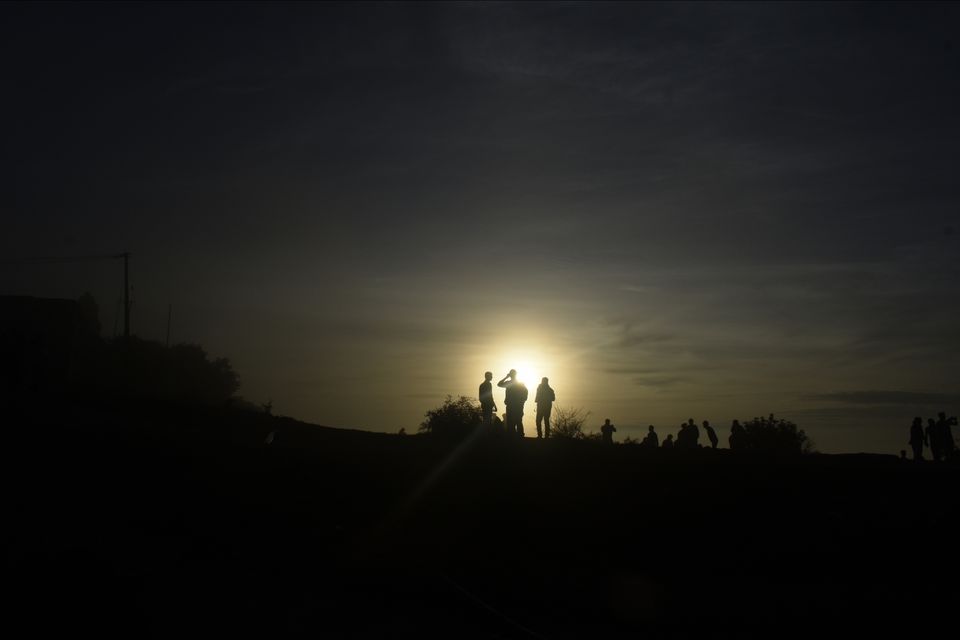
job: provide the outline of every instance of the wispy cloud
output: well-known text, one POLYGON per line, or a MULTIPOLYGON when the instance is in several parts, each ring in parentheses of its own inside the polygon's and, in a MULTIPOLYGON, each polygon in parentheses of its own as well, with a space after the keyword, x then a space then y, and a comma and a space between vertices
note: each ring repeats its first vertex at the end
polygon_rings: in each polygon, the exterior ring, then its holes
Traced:
POLYGON ((880 390, 862 390, 811 394, 805 395, 803 399, 811 401, 821 401, 861 405, 905 405, 909 406, 942 405, 955 406, 960 404, 960 394, 880 390))

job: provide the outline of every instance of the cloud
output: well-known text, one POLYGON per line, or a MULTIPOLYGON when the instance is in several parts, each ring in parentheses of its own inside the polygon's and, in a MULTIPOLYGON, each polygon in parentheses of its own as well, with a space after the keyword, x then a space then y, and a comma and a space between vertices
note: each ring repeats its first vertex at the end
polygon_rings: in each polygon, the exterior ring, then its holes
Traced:
POLYGON ((689 378, 681 376, 635 376, 632 381, 638 386, 659 389, 670 387, 689 382, 689 378))
POLYGON ((805 395, 802 399, 821 402, 821 401, 863 405, 907 405, 912 406, 942 404, 940 405, 953 405, 960 404, 960 394, 912 392, 908 391, 860 390, 853 391, 822 393, 805 395))

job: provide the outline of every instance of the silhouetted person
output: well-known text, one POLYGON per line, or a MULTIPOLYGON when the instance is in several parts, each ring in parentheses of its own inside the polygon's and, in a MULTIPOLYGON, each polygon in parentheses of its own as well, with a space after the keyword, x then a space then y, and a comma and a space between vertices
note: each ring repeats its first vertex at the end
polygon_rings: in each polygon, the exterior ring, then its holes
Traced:
POLYGON ((676 446, 682 449, 694 449, 698 447, 699 434, 699 430, 692 418, 689 421, 682 424, 677 437, 676 446))
POLYGON ((486 426, 491 426, 493 413, 497 411, 497 407, 493 396, 492 387, 492 372, 487 371, 484 375, 485 379, 480 385, 478 395, 481 407, 483 423, 486 426))
POLYGON ((926 439, 923 427, 922 417, 915 417, 911 426, 909 443, 913 451, 913 460, 918 461, 923 460, 923 450, 926 439))
POLYGON ((687 447, 689 439, 688 425, 685 421, 680 427, 675 440, 675 447, 682 449, 687 447))
POLYGON ((524 435, 522 421, 524 405, 528 397, 528 391, 525 385, 516 378, 516 370, 512 369, 498 384, 498 387, 505 388, 506 422, 506 430, 508 434, 516 434, 523 438, 524 435))
POLYGON ((600 429, 602 436, 602 441, 606 444, 613 444, 613 434, 616 430, 615 426, 611 424, 610 419, 606 419, 604 423, 600 429))
POLYGON ((670 449, 674 448, 674 438, 673 434, 668 434, 661 446, 661 448, 666 449, 670 449))
POLYGON ((937 427, 940 437, 941 450, 942 454, 946 460, 954 459, 956 447, 952 431, 951 426, 957 424, 956 417, 947 418, 945 412, 940 412, 938 415, 937 427))
POLYGON ((642 445, 648 448, 655 449, 659 447, 659 439, 657 434, 656 434, 654 425, 648 425, 648 433, 642 442, 642 445))
POLYGON ((552 405, 555 400, 555 391, 549 386, 547 377, 543 377, 541 383, 537 388, 535 397, 536 409, 536 419, 537 437, 540 438, 544 436, 550 438, 550 417, 552 409, 552 405), (541 423, 544 423, 545 428, 545 432, 541 430, 541 423))
POLYGON ((746 442, 747 436, 745 428, 740 424, 738 420, 733 420, 731 427, 731 431, 728 442, 730 450, 743 450, 746 446, 746 442))
POLYGON ((718 448, 718 437, 715 431, 708 421, 703 421, 703 427, 706 432, 711 445, 712 450, 718 448))
POLYGON ((934 461, 940 461, 942 457, 942 452, 941 439, 938 426, 935 420, 929 417, 926 429, 926 435, 931 451, 931 456, 934 461))

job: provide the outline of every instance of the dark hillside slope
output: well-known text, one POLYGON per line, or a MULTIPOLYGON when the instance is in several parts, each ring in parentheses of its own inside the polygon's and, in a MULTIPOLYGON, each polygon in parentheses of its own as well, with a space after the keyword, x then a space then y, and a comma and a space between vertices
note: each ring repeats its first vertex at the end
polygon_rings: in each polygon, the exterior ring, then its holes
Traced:
POLYGON ((958 469, 879 456, 814 456, 777 460, 733 456, 727 450, 684 456, 582 442, 505 442, 489 438, 458 446, 429 439, 323 428, 246 412, 157 410, 150 419, 112 416, 22 418, 11 428, 7 446, 8 536, 6 559, 14 622, 36 635, 84 629, 112 635, 159 637, 194 635, 320 636, 573 637, 799 636, 830 629, 909 630, 932 611, 948 611, 957 594, 958 469))

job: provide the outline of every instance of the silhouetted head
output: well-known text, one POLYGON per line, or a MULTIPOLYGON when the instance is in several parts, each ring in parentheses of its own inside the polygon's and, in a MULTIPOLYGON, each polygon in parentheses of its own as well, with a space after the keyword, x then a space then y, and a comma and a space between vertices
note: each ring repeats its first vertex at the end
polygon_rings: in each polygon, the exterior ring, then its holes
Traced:
POLYGON ((913 426, 922 426, 922 418, 918 416, 914 418, 913 422, 913 426))
POLYGON ((517 375, 517 371, 515 369, 511 369, 508 373, 508 377, 515 379, 517 375))
POLYGON ((932 426, 931 427, 935 426, 936 422, 933 418, 928 418, 928 426, 932 426))
POLYGON ((731 426, 735 427, 739 427, 740 425, 739 421, 735 419, 733 421, 731 426))
POLYGON ((703 423, 702 423, 704 427, 709 427, 710 425, 709 421, 705 420, 704 419, 703 423))
POLYGON ((689 418, 688 423, 694 426, 695 422, 693 418, 689 418))
POLYGON ((945 412, 939 412, 938 415, 939 419, 944 420, 946 419, 946 415, 945 412))
POLYGON ((654 425, 649 425, 648 427, 648 431, 650 432, 654 432, 655 430, 655 429, 654 425))
POLYGON ((488 371, 486 373, 485 371, 484 377, 486 381, 491 381, 493 376, 492 372, 488 371))
POLYGON ((674 434, 668 434, 666 438, 667 441, 672 441, 674 436, 672 435, 674 434))
POLYGON ((609 425, 610 423, 610 419, 608 418, 609 419, 605 419, 604 425, 609 425))
POLYGON ((548 383, 548 379, 547 377, 543 377, 541 382, 543 383, 541 384, 547 385, 548 383))

